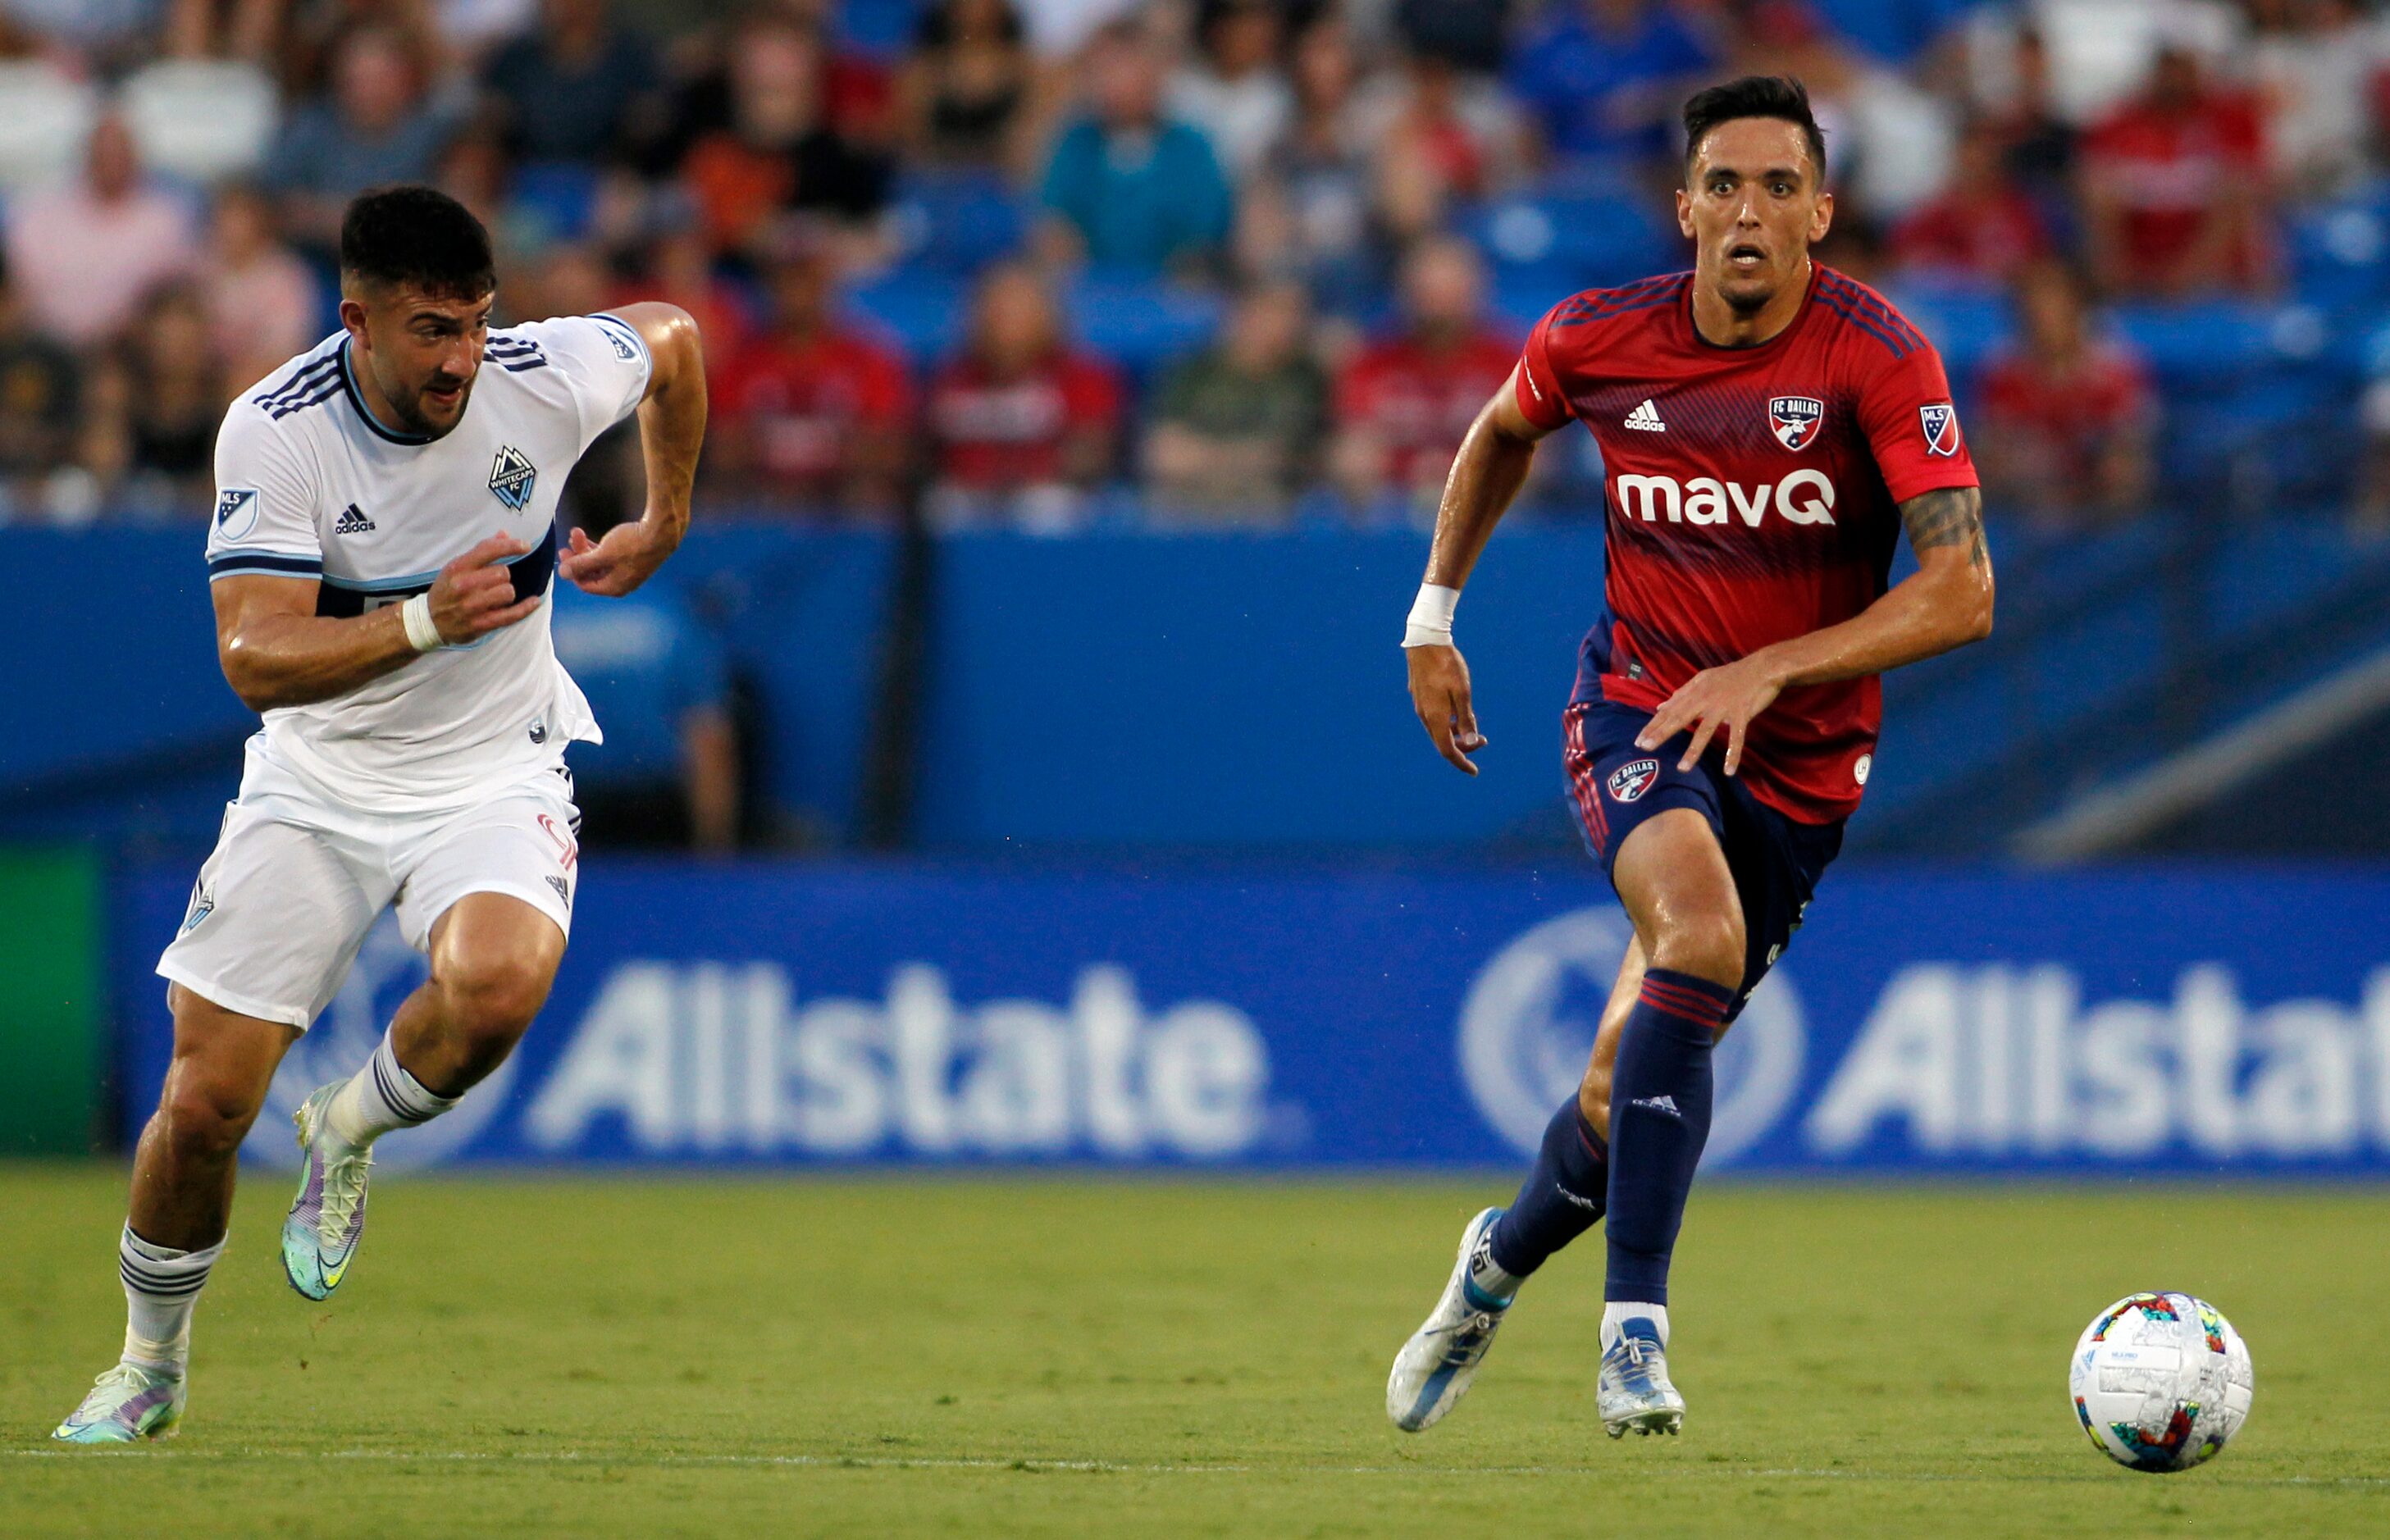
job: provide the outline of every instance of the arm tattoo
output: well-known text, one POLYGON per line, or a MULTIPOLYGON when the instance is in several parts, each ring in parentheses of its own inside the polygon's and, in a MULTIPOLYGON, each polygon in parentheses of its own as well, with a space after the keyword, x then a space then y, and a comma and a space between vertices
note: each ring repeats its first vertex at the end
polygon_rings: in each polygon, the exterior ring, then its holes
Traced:
POLYGON ((1900 504, 1898 508, 1913 549, 1919 553, 1944 545, 1965 545, 1972 566, 1988 566, 1988 552, 1982 520, 1981 494, 1974 486, 1928 492, 1900 504))

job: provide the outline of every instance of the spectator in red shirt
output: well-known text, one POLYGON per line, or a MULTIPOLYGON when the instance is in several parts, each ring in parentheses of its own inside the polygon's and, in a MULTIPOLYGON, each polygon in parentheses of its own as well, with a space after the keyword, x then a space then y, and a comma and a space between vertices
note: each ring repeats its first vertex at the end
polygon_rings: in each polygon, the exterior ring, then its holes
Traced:
POLYGON ((768 317, 765 330, 723 366, 715 405, 718 468, 739 494, 760 505, 829 518, 887 520, 898 507, 912 392, 903 358, 863 333, 840 323, 834 312, 834 263, 825 246, 810 241, 782 250, 767 267, 768 317))
POLYGON ((1903 269, 2004 286, 2028 264, 2049 255, 2050 240, 2031 198, 2011 173, 2006 159, 2007 142, 1995 125, 1980 119, 1965 128, 1955 152, 1952 174, 1940 194, 1900 222, 1891 237, 1895 263, 1903 269))
POLYGON ((2140 361, 2122 343, 2096 336, 2088 315, 2086 296, 2075 276, 2058 263, 2042 263, 2024 270, 2015 289, 2022 335, 1985 365, 1979 387, 1983 404, 1969 436, 1989 495, 2039 521, 2077 525, 2141 512, 2151 482, 2155 402, 2140 361))
POLYGON ((1365 349, 1346 366, 1337 383, 1334 405, 1337 436, 1331 456, 1336 479, 1355 504, 1367 507, 1393 495, 1431 508, 1458 444, 1486 398, 1510 372, 1519 353, 1516 340, 1486 324, 1483 314, 1484 280, 1478 257, 1466 243, 1446 237, 1422 242, 1407 261, 1400 278, 1406 318, 1403 331, 1365 349))
POLYGON ((2267 217, 2269 201, 2261 110, 2253 96, 2209 85, 2196 54, 2177 44, 2160 49, 2148 88, 2092 130, 2082 145, 2086 231, 2094 276, 2107 292, 2172 298, 2229 290, 2256 291, 2268 279, 2267 217))
POLYGON ((1042 533, 1060 533, 1079 521, 1086 494, 1105 480, 1113 466, 1121 405, 1121 388, 1108 365, 1068 345, 1047 289, 1032 267, 1006 263, 990 269, 981 282, 964 350, 941 370, 932 386, 927 413, 940 473, 929 507, 933 521, 949 528, 983 522, 1007 522, 1042 533))

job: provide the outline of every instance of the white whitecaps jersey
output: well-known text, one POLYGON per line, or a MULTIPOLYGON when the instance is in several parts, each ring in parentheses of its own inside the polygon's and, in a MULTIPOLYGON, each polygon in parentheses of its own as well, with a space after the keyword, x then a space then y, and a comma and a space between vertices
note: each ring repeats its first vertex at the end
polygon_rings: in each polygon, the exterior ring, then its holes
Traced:
MULTIPOLYGON (((652 366, 637 330, 614 316, 565 317, 492 331, 459 423, 436 440, 395 431, 373 419, 353 380, 346 332, 333 336, 269 376, 229 408, 216 445, 217 498, 207 545, 210 579, 251 574, 318 579, 317 614, 352 617, 426 592, 443 567, 495 533, 510 533, 532 549, 510 564, 517 598, 547 593, 557 564, 556 505, 569 472, 594 439, 637 407, 652 366)), ((465 807, 559 764, 566 741, 601 739, 585 697, 555 658, 546 603, 528 618, 468 645, 436 650, 336 698, 263 712, 265 748, 338 802, 367 813, 410 815, 465 807)))

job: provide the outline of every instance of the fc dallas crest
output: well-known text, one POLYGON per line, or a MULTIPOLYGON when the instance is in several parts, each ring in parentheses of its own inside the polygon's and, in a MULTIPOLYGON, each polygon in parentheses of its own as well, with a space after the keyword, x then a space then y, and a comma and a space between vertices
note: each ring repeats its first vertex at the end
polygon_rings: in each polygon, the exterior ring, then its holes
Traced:
POLYGON ((1817 437, 1823 415, 1823 404, 1819 399, 1803 396, 1779 396, 1771 399, 1768 410, 1770 430, 1786 449, 1796 451, 1803 449, 1817 437))
POLYGON ((1622 804, 1634 802, 1646 791, 1656 778, 1659 769, 1657 759, 1647 759, 1634 761, 1620 766, 1607 779, 1607 789, 1612 799, 1622 804))

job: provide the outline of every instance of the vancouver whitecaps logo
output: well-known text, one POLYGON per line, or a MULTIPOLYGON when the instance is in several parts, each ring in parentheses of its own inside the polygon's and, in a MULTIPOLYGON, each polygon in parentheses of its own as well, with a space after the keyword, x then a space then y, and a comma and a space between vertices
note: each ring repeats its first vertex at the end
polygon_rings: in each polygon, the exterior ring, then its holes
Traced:
POLYGON ((536 476, 535 468, 521 450, 508 444, 497 451, 489 482, 490 491, 508 508, 518 510, 524 508, 530 501, 536 476))
MULTIPOLYGON (((1505 945, 1476 975, 1463 1007, 1458 1047, 1463 1078, 1487 1123, 1522 1154, 1534 1154, 1554 1110, 1574 1091, 1581 1079, 1607 998, 1633 932, 1623 913, 1606 905, 1573 911, 1539 924, 1505 945)), ((1713 1167, 1731 1161, 1768 1134, 1799 1087, 1806 1036, 1797 995, 1780 968, 1770 972, 1717 1049, 1715 1112, 1703 1161, 1713 1167)))
MULTIPOLYGON (((400 1004, 429 976, 426 960, 404 942, 393 914, 384 914, 369 932, 339 994, 310 1029, 290 1048, 271 1083, 265 1107, 245 1144, 244 1154, 272 1166, 295 1169, 299 1162, 290 1117, 316 1088, 353 1073, 370 1058, 400 1004)), ((506 1104, 515 1063, 510 1059, 469 1092, 454 1110, 418 1128, 402 1130, 374 1145, 377 1170, 415 1168, 438 1163, 468 1145, 506 1104)))

